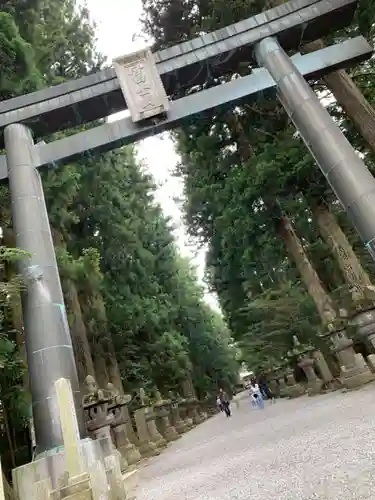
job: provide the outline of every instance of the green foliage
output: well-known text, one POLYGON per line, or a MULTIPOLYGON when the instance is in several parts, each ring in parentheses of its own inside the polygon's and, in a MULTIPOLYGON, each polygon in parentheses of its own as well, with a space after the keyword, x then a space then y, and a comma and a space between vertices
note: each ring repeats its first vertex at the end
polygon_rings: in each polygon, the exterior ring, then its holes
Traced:
MULTIPOLYGON (((89 288, 95 287, 92 281, 93 271, 82 265, 82 256, 86 248, 96 249, 100 256, 100 290, 105 302, 107 321, 123 376, 131 388, 156 384, 164 390, 178 388, 193 366, 199 366, 202 372, 211 382, 211 389, 216 386, 217 373, 229 369, 228 360, 233 354, 223 345, 210 339, 219 333, 210 322, 210 311, 204 303, 203 295, 188 265, 179 258, 172 235, 172 228, 153 198, 154 185, 150 177, 138 165, 132 148, 125 148, 119 151, 91 158, 82 164, 67 167, 74 184, 70 198, 53 195, 55 190, 47 191, 47 198, 52 224, 61 224, 60 213, 70 213, 71 219, 64 218, 64 230, 68 236, 66 251, 59 250, 60 267, 77 283, 77 287, 87 293, 84 283, 89 279, 89 288), (218 355, 224 357, 227 364, 214 357, 215 371, 193 342, 201 341, 205 334, 208 341, 215 344, 218 355), (84 274, 79 276, 77 269, 84 274)), ((233 377, 233 371, 237 368, 232 364, 226 377, 233 377)))
POLYGON ((31 91, 38 87, 41 82, 41 76, 36 67, 34 59, 34 53, 31 45, 22 38, 12 16, 5 12, 0 12, 0 100, 11 98, 18 94, 31 91))
MULTIPOLYGON (((180 258, 173 236, 173 227, 154 200, 154 183, 137 160, 134 148, 128 147, 112 153, 86 157, 56 169, 45 169, 41 173, 62 281, 78 292, 78 301, 69 312, 71 324, 80 307, 92 354, 111 355, 112 344, 126 389, 159 387, 165 394, 170 389, 180 392, 182 382, 191 374, 200 395, 217 390, 218 385, 230 385, 235 380, 238 367, 230 333, 223 319, 206 305, 203 292, 189 263, 180 258)), ((0 4, 0 100, 44 86, 83 76, 102 67, 103 57, 95 49, 95 27, 90 20, 88 11, 74 0, 2 0, 0 4)), ((14 409, 15 404, 21 411, 22 378, 24 371, 18 352, 20 345, 13 344, 13 338, 21 339, 12 330, 8 304, 19 292, 22 282, 16 274, 4 284, 0 283, 0 298, 4 303, 4 328, 0 329, 0 359, 4 359, 4 368, 0 369, 1 403, 9 408, 10 428, 17 428, 19 422, 25 423, 14 409)), ((6 187, 1 186, 1 222, 3 227, 10 225, 9 194, 6 187)), ((14 258, 26 258, 24 254, 0 248, 0 259, 14 262, 14 258)), ((6 266, 3 273, 10 275, 6 266)))
MULTIPOLYGON (((300 280, 294 261, 285 246, 282 231, 281 216, 288 215, 301 239, 302 246, 326 288, 331 292, 343 289, 343 277, 326 244, 319 235, 310 207, 318 202, 335 206, 333 193, 278 102, 274 92, 267 92, 249 98, 246 103, 229 112, 221 111, 208 118, 202 116, 191 120, 173 134, 177 150, 182 157, 175 174, 184 180, 184 213, 190 234, 209 247, 206 278, 209 284, 217 293, 226 318, 249 366, 259 367, 264 361, 279 358, 291 343, 293 333, 311 338, 316 332, 318 324, 315 308, 300 280)), ((226 26, 276 4, 272 1, 237 1, 230 4, 221 0, 208 0, 197 2, 166 0, 144 0, 145 13, 144 26, 156 39, 156 47, 164 47, 199 34, 226 26)), ((373 159, 362 138, 335 103, 330 106, 330 111, 358 150, 362 152, 369 168, 373 169, 373 159)), ((374 24, 373 1, 363 0, 357 12, 357 22, 349 30, 354 33, 362 32, 371 37, 374 24)), ((374 64, 371 61, 353 70, 353 76, 369 101, 374 102, 374 87, 370 82, 374 64)), ((367 269, 373 271, 373 264, 360 248, 360 241, 340 210, 339 219, 367 269)), ((237 66, 228 77, 241 72, 243 68, 237 66)), ((344 37, 348 33, 338 33, 337 38, 344 37)))

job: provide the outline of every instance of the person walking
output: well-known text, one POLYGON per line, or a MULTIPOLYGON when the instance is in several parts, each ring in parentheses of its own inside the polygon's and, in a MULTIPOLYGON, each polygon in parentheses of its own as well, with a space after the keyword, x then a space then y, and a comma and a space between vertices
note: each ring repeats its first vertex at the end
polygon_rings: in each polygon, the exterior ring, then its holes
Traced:
POLYGON ((252 379, 250 385, 250 394, 252 401, 253 407, 257 407, 260 409, 264 409, 264 400, 262 396, 261 391, 258 384, 257 385, 256 379, 252 379))
POLYGON ((223 411, 223 407, 220 399, 220 396, 217 396, 216 403, 218 409, 221 413, 223 411))
POLYGON ((268 385, 266 381, 264 381, 259 383, 260 390, 263 396, 263 398, 269 400, 273 403, 275 403, 276 402, 275 397, 268 385))
POLYGON ((227 393, 222 389, 220 389, 219 398, 223 409, 227 417, 230 417, 231 415, 230 403, 230 399, 227 393))

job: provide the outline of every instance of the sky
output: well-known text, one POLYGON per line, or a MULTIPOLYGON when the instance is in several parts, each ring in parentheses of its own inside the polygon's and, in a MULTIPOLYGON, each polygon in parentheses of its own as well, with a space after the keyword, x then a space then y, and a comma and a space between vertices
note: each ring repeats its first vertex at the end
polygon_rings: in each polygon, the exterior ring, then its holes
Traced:
MULTIPOLYGON (((156 199, 161 205, 166 215, 171 217, 176 228, 175 236, 182 255, 190 258, 197 269, 199 278, 203 285, 205 254, 205 249, 197 250, 197 246, 189 239, 182 220, 182 213, 177 200, 182 199, 183 187, 181 180, 172 176, 172 172, 179 159, 174 150, 174 146, 167 133, 144 140, 138 144, 138 155, 153 176, 158 187, 156 194, 156 199)), ((92 18, 97 23, 97 36, 98 40, 97 47, 102 54, 108 57, 109 62, 115 58, 145 47, 146 42, 136 35, 142 32, 139 20, 142 13, 142 0, 85 0, 90 11, 92 18)), ((217 298, 206 291, 206 300, 214 309, 219 309, 217 298)), ((110 117, 111 120, 117 119, 121 113, 110 117)))

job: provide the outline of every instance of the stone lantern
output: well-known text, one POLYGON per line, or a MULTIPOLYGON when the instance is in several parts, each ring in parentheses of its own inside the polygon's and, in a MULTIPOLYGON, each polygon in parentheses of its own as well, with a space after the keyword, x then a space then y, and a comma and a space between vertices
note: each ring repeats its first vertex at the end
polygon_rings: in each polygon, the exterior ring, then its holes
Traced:
POLYGON ((160 392, 156 389, 155 396, 155 401, 153 407, 155 413, 158 426, 161 433, 167 442, 176 440, 180 437, 173 425, 172 426, 169 419, 169 415, 171 411, 171 401, 163 399, 160 392))
POLYGON ((110 405, 108 406, 108 410, 113 416, 111 427, 113 432, 114 442, 123 459, 130 465, 138 463, 141 459, 141 455, 137 448, 129 441, 127 433, 127 426, 129 417, 129 413, 125 411, 125 409, 131 400, 131 395, 120 395, 119 391, 110 383, 107 386, 107 391, 112 397, 110 405))
POLYGON ((355 353, 353 346, 353 340, 348 337, 343 320, 341 320, 341 325, 328 324, 328 331, 320 335, 322 338, 329 338, 331 342, 331 350, 336 356, 340 365, 340 381, 344 388, 351 389, 361 386, 375 379, 375 375, 371 372, 362 355, 355 353))
POLYGON ((314 368, 315 361, 312 354, 316 349, 311 345, 306 344, 302 345, 299 341, 297 336, 293 336, 294 347, 293 351, 296 356, 298 361, 298 365, 304 372, 306 376, 307 380, 307 392, 309 396, 312 396, 323 392, 323 382, 316 374, 314 368))
POLYGON ((86 393, 83 399, 83 408, 85 416, 87 430, 92 437, 100 442, 105 455, 109 455, 113 453, 114 449, 112 441, 111 430, 111 425, 114 420, 114 415, 108 412, 108 408, 111 402, 111 398, 103 390, 99 389, 95 380, 92 376, 88 375, 85 380, 86 393))
POLYGON ((286 368, 285 372, 286 380, 286 395, 290 398, 295 398, 301 396, 305 393, 305 388, 299 383, 295 380, 294 371, 289 365, 290 362, 295 359, 295 353, 291 349, 287 354, 287 355, 284 359, 285 364, 286 368))
MULTIPOLYGON (((90 375, 85 378, 86 393, 83 399, 83 408, 86 421, 86 426, 90 436, 98 441, 102 450, 104 459, 107 464, 112 463, 116 467, 116 463, 119 470, 119 477, 121 472, 128 468, 128 463, 126 459, 114 446, 111 433, 111 427, 115 420, 115 415, 109 411, 109 407, 113 403, 111 395, 106 391, 99 389, 94 378, 90 375)), ((117 484, 120 493, 123 494, 123 485, 117 484)))
POLYGON ((160 453, 156 444, 153 440, 151 436, 148 423, 150 419, 154 418, 152 410, 150 406, 149 400, 145 393, 144 389, 139 389, 139 400, 137 406, 134 410, 134 418, 138 436, 139 443, 139 451, 143 457, 149 457, 158 455, 160 453))
POLYGON ((275 380, 277 381, 279 389, 279 395, 281 398, 286 397, 288 396, 287 391, 288 390, 285 379, 285 369, 286 365, 285 361, 281 360, 281 362, 274 368, 275 374, 275 380))
POLYGON ((158 449, 161 449, 166 447, 168 443, 167 441, 159 431, 156 424, 156 414, 153 406, 148 396, 144 395, 144 402, 148 404, 145 410, 145 417, 148 430, 151 439, 158 449))
POLYGON ((362 287, 352 287, 351 292, 358 296, 357 300, 352 302, 354 302, 356 307, 353 315, 349 323, 352 326, 356 329, 356 334, 362 339, 369 343, 373 351, 375 351, 375 287, 370 285, 362 287))
POLYGON ((186 399, 185 403, 187 410, 187 416, 192 420, 194 425, 200 424, 203 420, 199 413, 199 403, 196 396, 194 386, 190 377, 185 380, 182 387, 183 389, 184 398, 186 399))
MULTIPOLYGON (((351 324, 355 327, 357 335, 367 343, 371 345, 372 350, 375 351, 375 309, 369 309, 371 310, 362 311, 356 314, 356 316, 351 320, 351 324)), ((366 358, 369 364, 372 371, 375 372, 375 354, 371 354, 366 358)))
POLYGON ((180 414, 179 405, 179 401, 175 394, 171 391, 169 391, 169 398, 171 402, 171 422, 174 427, 179 434, 181 434, 187 431, 187 427, 185 423, 182 419, 180 414))
POLYGON ((184 398, 177 393, 177 395, 179 407, 181 419, 182 419, 185 425, 186 430, 190 430, 194 425, 193 419, 189 417, 188 412, 188 399, 184 398))

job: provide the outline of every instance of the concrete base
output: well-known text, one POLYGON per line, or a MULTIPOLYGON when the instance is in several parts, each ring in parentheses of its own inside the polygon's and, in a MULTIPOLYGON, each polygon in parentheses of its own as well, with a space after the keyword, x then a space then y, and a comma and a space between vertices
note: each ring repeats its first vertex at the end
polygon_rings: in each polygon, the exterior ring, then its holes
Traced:
POLYGON ((366 359, 367 364, 372 373, 375 373, 375 354, 370 354, 366 359))
POLYGON ((140 443, 139 450, 140 452, 142 457, 147 458, 159 455, 160 453, 155 443, 150 441, 151 442, 145 442, 141 444, 140 443))
POLYGON ((287 386, 285 390, 285 395, 291 399, 293 399, 301 396, 305 394, 306 393, 306 389, 300 384, 296 384, 289 386, 287 386))
POLYGON ((186 432, 187 432, 188 428, 184 421, 180 421, 176 423, 175 422, 174 426, 178 434, 182 434, 186 432))
POLYGON ((358 368, 355 368, 351 370, 341 370, 341 375, 340 377, 343 388, 347 390, 358 388, 371 382, 375 380, 375 374, 370 371, 370 370, 358 372, 358 368))
POLYGON ((188 417, 186 417, 184 421, 185 425, 186 425, 186 429, 188 430, 192 429, 195 425, 192 418, 188 417))
POLYGON ((180 436, 176 430, 173 426, 170 426, 163 429, 161 429, 162 434, 166 441, 169 442, 174 441, 180 438, 180 436))
POLYGON ((166 440, 158 430, 156 424, 155 419, 150 419, 147 423, 148 428, 151 439, 153 443, 155 443, 156 447, 160 449, 165 448, 168 444, 166 440))
POLYGON ((200 414, 199 415, 198 411, 195 411, 192 417, 193 419, 194 424, 197 425, 201 424, 204 420, 200 414))
POLYGON ((127 472, 123 475, 120 469, 118 454, 107 455, 108 444, 86 439, 81 442, 81 451, 83 471, 80 475, 72 478, 67 472, 65 452, 59 451, 13 470, 13 481, 15 496, 15 500, 46 500, 64 498, 71 500, 91 500, 96 497, 105 500, 117 500, 121 498, 129 498, 128 493, 134 491, 135 485, 138 481, 138 474, 136 469, 127 472))
POLYGON ((138 469, 134 469, 132 470, 124 473, 123 476, 123 481, 124 487, 126 494, 126 500, 134 500, 136 495, 136 491, 138 487, 139 483, 139 471, 138 469))
POLYGON ((313 396, 324 393, 323 392, 323 386, 324 384, 322 380, 317 378, 318 379, 314 380, 308 381, 307 388, 307 392, 308 396, 313 396))
POLYGON ((129 466, 136 464, 141 460, 141 455, 139 451, 133 444, 129 443, 129 445, 125 445, 118 448, 118 450, 127 462, 129 466))

